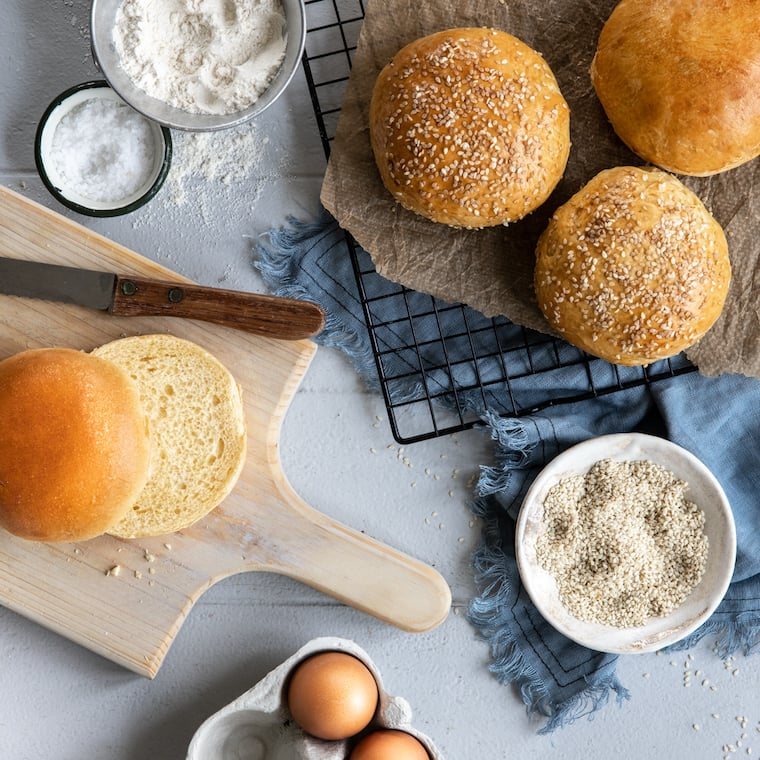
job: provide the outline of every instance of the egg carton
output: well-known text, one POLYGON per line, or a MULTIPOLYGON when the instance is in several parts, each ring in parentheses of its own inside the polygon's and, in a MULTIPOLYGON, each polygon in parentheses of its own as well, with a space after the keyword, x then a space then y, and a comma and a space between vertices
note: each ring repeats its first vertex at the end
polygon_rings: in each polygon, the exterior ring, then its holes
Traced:
POLYGON ((321 637, 310 641, 250 689, 206 720, 197 730, 189 746, 186 760, 346 760, 352 746, 351 740, 327 741, 306 734, 293 720, 286 703, 286 690, 289 677, 297 665, 312 655, 328 651, 344 652, 356 657, 366 665, 376 680, 379 693, 379 703, 373 720, 365 731, 382 728, 402 730, 412 735, 424 746, 432 760, 445 760, 429 737, 412 728, 412 708, 404 698, 390 695, 385 691, 379 671, 367 653, 353 641, 334 637, 321 637))

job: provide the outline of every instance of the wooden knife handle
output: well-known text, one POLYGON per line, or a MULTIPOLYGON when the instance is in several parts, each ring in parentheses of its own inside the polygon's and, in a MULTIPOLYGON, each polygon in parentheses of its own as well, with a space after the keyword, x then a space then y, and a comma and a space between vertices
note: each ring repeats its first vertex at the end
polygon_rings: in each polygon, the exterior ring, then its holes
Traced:
POLYGON ((118 316, 171 316, 206 321, 276 339, 295 340, 312 337, 322 331, 325 323, 325 314, 318 305, 308 301, 187 284, 124 276, 117 276, 111 313, 118 316))

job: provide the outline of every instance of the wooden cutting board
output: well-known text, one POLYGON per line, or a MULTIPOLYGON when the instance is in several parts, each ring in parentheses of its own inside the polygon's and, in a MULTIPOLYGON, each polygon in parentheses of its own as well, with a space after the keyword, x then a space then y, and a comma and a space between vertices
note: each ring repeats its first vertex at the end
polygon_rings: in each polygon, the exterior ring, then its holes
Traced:
MULTIPOLYGON (((276 341, 200 322, 161 317, 117 318, 80 307, 0 295, 0 359, 29 347, 60 346, 89 350, 110 340, 132 334, 166 332, 192 340, 216 355, 235 375, 243 390, 249 435, 247 462, 236 488, 219 508, 187 530, 155 539, 123 540, 107 536, 76 544, 44 544, 20 540, 0 530, 0 603, 141 675, 154 677, 181 625, 202 592, 221 578, 246 571, 264 570, 292 577, 370 615, 409 631, 426 631, 443 621, 450 607, 450 589, 434 569, 331 519, 306 504, 292 489, 282 470, 277 449, 282 420, 317 348, 314 343, 276 341)), ((0 255, 158 278, 186 280, 125 248, 9 190, 0 187, 0 255)))

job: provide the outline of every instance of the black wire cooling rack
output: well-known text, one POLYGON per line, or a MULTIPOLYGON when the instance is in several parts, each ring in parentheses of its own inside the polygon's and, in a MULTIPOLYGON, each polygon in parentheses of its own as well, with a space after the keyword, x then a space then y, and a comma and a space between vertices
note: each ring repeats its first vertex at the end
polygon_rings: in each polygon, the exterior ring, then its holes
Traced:
MULTIPOLYGON (((487 318, 467 306, 447 303, 389 282, 377 274, 369 257, 345 234, 347 254, 351 257, 393 437, 400 443, 412 443, 469 429, 479 422, 483 408, 505 417, 518 417, 556 405, 598 397, 695 370, 682 355, 645 367, 630 368, 613 365, 588 355, 557 339, 529 330, 501 318, 487 318)), ((307 30, 303 63, 321 140, 328 158, 365 13, 365 0, 306 0, 307 30)))

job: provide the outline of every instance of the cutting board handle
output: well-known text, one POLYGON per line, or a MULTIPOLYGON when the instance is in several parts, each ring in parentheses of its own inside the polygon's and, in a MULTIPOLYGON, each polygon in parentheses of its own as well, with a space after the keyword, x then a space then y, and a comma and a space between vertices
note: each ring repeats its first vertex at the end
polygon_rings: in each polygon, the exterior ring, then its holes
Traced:
POLYGON ((342 602, 407 631, 420 632, 429 630, 440 624, 447 616, 451 606, 451 591, 445 579, 432 567, 335 520, 309 506, 292 488, 283 476, 276 481, 281 503, 276 520, 267 523, 266 539, 269 549, 256 545, 259 556, 254 569, 279 573, 295 579, 342 602))

